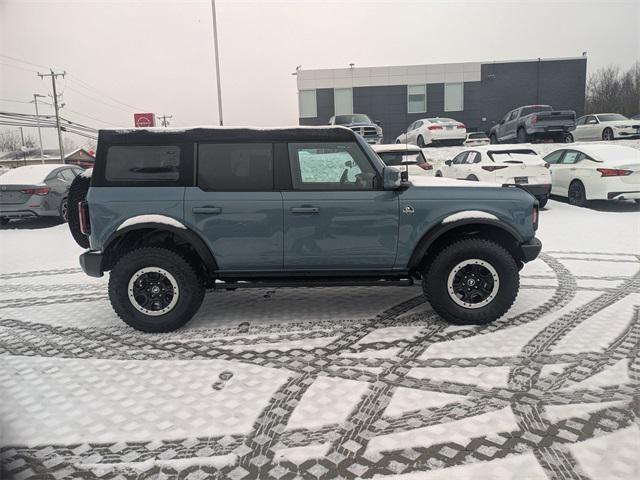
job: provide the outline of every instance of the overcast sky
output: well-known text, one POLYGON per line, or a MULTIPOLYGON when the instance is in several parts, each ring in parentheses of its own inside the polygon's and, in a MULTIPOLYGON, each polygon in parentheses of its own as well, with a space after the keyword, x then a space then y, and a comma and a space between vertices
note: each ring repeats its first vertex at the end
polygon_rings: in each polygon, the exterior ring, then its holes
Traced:
MULTIPOLYGON (((375 66, 581 56, 583 51, 588 51, 588 73, 606 65, 628 66, 640 59, 640 0, 598 1, 427 1, 320 0, 274 1, 217 0, 224 116, 226 125, 274 125, 297 124, 297 101, 295 76, 290 75, 300 63, 305 68, 335 68, 354 63, 358 66, 375 66)), ((143 1, 139 0, 0 0, 0 62, 0 110, 32 112, 32 105, 7 100, 29 101, 33 93, 50 94, 50 81, 39 80, 35 72, 45 66, 67 71, 68 76, 59 83, 66 104, 64 116, 94 127, 132 126, 132 113, 138 110, 173 115, 172 126, 218 123, 212 39, 210 0, 143 1), (19 63, 7 55, 33 64, 19 63)), ((46 135, 48 147, 56 145, 53 135, 46 135)))

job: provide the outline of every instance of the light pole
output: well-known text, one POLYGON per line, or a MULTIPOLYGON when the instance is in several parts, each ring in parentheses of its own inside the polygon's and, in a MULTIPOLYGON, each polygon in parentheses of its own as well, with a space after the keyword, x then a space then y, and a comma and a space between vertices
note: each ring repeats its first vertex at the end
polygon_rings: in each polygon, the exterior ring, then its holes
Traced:
POLYGON ((219 123, 221 127, 223 124, 223 114, 222 105, 221 88, 220 71, 219 60, 218 47, 217 30, 216 7, 216 0, 211 0, 212 11, 213 33, 214 45, 215 65, 216 71, 217 93, 218 101, 219 119, 219 123))
POLYGON ((36 115, 37 127, 39 139, 39 143, 40 153, 42 164, 45 163, 43 151, 43 147, 41 133, 41 129, 39 117, 38 104, 38 98, 45 98, 45 96, 38 94, 33 94, 36 115))

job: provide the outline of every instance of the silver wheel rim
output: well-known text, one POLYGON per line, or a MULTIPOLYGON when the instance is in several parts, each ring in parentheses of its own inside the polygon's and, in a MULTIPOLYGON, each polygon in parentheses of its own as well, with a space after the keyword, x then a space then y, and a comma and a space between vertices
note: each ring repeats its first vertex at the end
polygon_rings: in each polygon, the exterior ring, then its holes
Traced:
POLYGON ((179 300, 179 290, 177 282, 172 274, 165 270, 159 267, 146 267, 139 270, 133 274, 128 284, 127 292, 129 300, 136 310, 148 316, 159 316, 171 312, 179 300))
POLYGON ((64 220, 67 220, 68 214, 68 204, 66 199, 62 201, 61 210, 61 215, 64 220))
POLYGON ((477 309, 485 306, 495 299, 499 290, 499 277, 494 267, 486 261, 479 259, 469 259, 461 262, 452 269, 447 280, 447 291, 451 299, 458 305, 464 308, 471 309, 477 309))

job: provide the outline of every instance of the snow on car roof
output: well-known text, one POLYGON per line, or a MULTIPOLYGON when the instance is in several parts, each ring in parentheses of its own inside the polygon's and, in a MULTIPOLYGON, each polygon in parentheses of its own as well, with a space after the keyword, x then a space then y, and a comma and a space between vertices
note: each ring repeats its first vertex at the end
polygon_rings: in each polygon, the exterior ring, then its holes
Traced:
POLYGON ((563 148, 575 149, 595 158, 597 160, 605 161, 616 160, 631 160, 640 161, 640 152, 638 149, 627 146, 606 144, 599 144, 594 145, 578 145, 574 147, 565 147, 563 148))
POLYGON ((374 151, 381 153, 386 152, 407 151, 416 152, 420 152, 421 148, 416 145, 408 144, 380 144, 378 145, 371 145, 374 151))
POLYGON ((34 165, 15 168, 0 176, 0 184, 8 185, 9 184, 23 184, 27 185, 43 183, 47 176, 54 170, 61 167, 69 166, 65 164, 47 164, 45 165, 34 165))

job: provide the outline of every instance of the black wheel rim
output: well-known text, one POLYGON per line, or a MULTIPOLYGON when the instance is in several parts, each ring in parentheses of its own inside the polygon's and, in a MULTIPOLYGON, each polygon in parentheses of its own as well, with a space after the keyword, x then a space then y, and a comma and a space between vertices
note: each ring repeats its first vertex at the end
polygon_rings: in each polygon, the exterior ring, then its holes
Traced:
POLYGON ((584 195, 583 196, 582 188, 577 184, 575 184, 570 186, 569 197, 570 203, 574 204, 575 205, 580 205, 583 203, 583 199, 584 195))
POLYGON ((447 289, 452 300, 459 305, 465 308, 473 309, 483 307, 492 301, 497 294, 499 287, 499 279, 496 270, 487 261, 476 259, 470 259, 462 262, 455 266, 449 275, 447 289))
POLYGON ((156 267, 148 267, 138 271, 130 278, 128 289, 128 296, 130 301, 135 308, 142 313, 153 316, 166 314, 174 308, 177 302, 179 294, 178 287, 175 279, 170 273, 163 269, 156 267))

